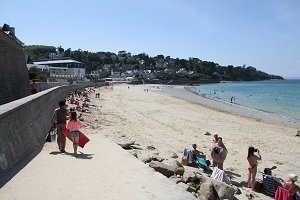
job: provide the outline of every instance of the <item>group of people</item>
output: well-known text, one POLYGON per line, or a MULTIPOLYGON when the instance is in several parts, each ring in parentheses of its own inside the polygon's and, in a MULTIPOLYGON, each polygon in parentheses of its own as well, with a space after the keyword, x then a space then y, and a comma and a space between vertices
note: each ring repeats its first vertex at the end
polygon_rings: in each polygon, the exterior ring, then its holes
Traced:
MULTIPOLYGON (((66 141, 66 137, 64 133, 65 129, 69 129, 71 137, 73 142, 74 156, 78 157, 77 156, 77 150, 79 143, 79 139, 80 129, 87 127, 79 121, 83 121, 83 118, 81 113, 78 117, 77 114, 76 110, 78 109, 74 108, 67 109, 68 105, 66 104, 66 100, 62 100, 58 102, 59 107, 54 110, 51 121, 51 125, 55 125, 57 129, 57 141, 58 147, 60 152, 64 153, 65 151, 66 141)), ((88 99, 88 94, 94 91, 90 89, 90 90, 82 92, 77 91, 70 93, 70 97, 75 97, 75 94, 78 98, 79 97, 81 96, 85 98, 85 104, 87 104, 86 99, 88 99)), ((69 99, 70 103, 73 101, 69 99)))
MULTIPOLYGON (((250 146, 248 149, 248 154, 247 158, 248 162, 248 182, 247 180, 248 187, 253 190, 257 189, 255 187, 255 180, 257 172, 258 160, 259 162, 262 158, 259 150, 254 148, 255 147, 250 146)), ((282 188, 286 189, 293 198, 298 191, 300 194, 300 187, 295 184, 296 180, 297 182, 298 176, 294 174, 289 174, 286 180, 278 179, 276 180, 281 180, 283 181, 282 188)))
MULTIPOLYGON (((212 166, 220 169, 223 170, 223 164, 226 158, 228 152, 226 146, 224 145, 222 137, 219 137, 217 133, 216 135, 215 133, 212 146, 210 150, 212 161, 212 166)), ((262 158, 260 154, 260 151, 252 146, 251 145, 248 149, 248 154, 247 158, 248 164, 248 175, 247 186, 253 190, 255 190, 256 177, 257 171, 258 163, 262 158)), ((300 192, 299 186, 298 186, 294 183, 296 182, 298 177, 294 174, 290 174, 287 179, 287 180, 283 182, 282 187, 290 192, 291 196, 293 196, 298 192, 300 192)), ((193 162, 191 162, 187 163, 187 165, 195 167, 204 167, 197 161, 197 157, 200 157, 205 159, 207 163, 211 163, 207 160, 206 159, 206 155, 201 151, 197 148, 197 144, 193 144, 192 146, 192 150, 190 150, 193 162)))
MULTIPOLYGON (((223 164, 226 158, 227 154, 228 151, 223 142, 222 137, 219 137, 217 133, 216 135, 215 133, 211 150, 212 165, 215 167, 218 167, 219 169, 223 170, 223 164)), ((190 158, 188 163, 187 163, 189 166, 198 167, 198 166, 203 167, 203 164, 202 166, 200 162, 199 164, 198 158, 203 158, 205 161, 206 162, 205 167, 210 165, 211 163, 210 161, 206 159, 206 155, 201 151, 197 148, 197 144, 193 144, 192 146, 192 150, 189 153, 192 155, 186 155, 190 158)))

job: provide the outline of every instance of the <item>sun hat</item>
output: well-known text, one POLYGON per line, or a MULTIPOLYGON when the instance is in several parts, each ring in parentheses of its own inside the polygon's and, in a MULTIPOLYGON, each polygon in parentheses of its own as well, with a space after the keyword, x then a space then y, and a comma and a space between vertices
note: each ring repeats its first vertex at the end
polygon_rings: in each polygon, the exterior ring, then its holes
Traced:
POLYGON ((294 174, 289 174, 288 176, 289 180, 294 181, 292 182, 296 182, 298 178, 298 176, 294 174))

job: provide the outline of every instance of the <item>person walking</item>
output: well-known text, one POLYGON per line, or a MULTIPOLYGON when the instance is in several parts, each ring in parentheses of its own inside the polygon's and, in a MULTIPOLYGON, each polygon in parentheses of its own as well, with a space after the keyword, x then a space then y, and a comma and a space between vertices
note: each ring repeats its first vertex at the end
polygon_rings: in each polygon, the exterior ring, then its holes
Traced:
POLYGON ((73 141, 74 155, 76 158, 77 156, 77 149, 79 142, 79 133, 80 135, 79 129, 84 128, 86 127, 77 119, 77 114, 74 110, 74 112, 71 112, 71 118, 68 122, 66 128, 70 130, 70 133, 73 141))
POLYGON ((58 102, 59 106, 59 108, 56 108, 53 114, 51 122, 52 124, 56 123, 57 131, 57 142, 60 152, 64 153, 65 151, 66 141, 66 137, 63 132, 66 127, 66 121, 68 118, 69 113, 67 109, 67 104, 66 106, 65 100, 62 100, 58 102))

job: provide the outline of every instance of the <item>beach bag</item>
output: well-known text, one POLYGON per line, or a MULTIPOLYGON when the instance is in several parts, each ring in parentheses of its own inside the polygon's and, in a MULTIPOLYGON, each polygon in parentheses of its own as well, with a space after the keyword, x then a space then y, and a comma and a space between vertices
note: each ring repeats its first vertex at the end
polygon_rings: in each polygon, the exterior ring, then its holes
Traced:
POLYGON ((188 153, 187 149, 184 149, 183 154, 181 160, 181 164, 183 165, 187 165, 188 163, 188 153))
POLYGON ((57 129, 51 129, 48 133, 45 139, 46 142, 55 142, 56 141, 56 137, 57 129))
POLYGON ((263 188, 263 182, 260 180, 256 180, 254 186, 254 190, 258 192, 261 192, 263 188))

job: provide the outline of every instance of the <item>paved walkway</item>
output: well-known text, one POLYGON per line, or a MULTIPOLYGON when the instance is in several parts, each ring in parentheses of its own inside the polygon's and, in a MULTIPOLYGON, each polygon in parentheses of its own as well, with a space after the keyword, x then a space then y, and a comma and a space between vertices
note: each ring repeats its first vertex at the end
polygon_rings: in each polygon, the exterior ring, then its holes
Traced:
MULTIPOLYGON (((160 174, 155 172, 149 167, 137 159, 117 145, 100 135, 89 135, 91 140, 84 149, 78 149, 82 153, 79 158, 74 158, 71 153, 60 154, 57 150, 55 143, 47 143, 41 152, 5 185, 0 190, 0 199, 20 199, 24 200, 59 199, 70 199, 75 200, 80 199, 131 200, 155 199, 166 200, 187 199, 196 199, 187 192, 160 174)), ((67 140, 67 152, 72 152, 71 142, 67 140)))

